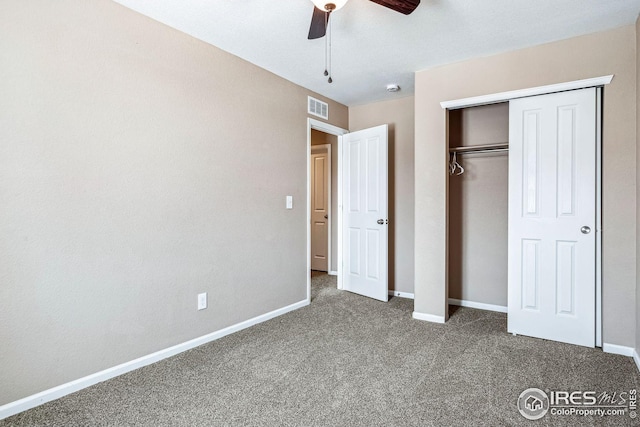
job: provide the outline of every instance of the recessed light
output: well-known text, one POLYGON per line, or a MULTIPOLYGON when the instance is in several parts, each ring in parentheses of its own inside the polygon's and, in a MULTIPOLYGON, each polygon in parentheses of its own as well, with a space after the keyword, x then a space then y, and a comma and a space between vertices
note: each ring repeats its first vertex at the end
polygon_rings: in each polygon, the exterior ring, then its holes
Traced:
POLYGON ((399 85, 395 84, 390 84, 386 86, 386 90, 389 92, 396 92, 400 91, 400 89, 399 85))

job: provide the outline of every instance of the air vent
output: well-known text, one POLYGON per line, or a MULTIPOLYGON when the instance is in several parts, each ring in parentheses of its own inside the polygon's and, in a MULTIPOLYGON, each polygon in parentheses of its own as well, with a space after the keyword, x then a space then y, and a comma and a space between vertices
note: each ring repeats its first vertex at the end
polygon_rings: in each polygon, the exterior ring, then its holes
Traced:
POLYGON ((328 104, 309 96, 308 99, 308 113, 328 120, 328 104))

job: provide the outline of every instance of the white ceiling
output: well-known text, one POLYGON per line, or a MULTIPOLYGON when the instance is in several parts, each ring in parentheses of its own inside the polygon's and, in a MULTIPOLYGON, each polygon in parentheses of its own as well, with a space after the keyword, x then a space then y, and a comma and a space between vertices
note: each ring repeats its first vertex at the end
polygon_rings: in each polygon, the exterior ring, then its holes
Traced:
POLYGON ((352 0, 332 15, 332 85, 323 77, 325 39, 307 40, 313 5, 310 0, 114 0, 117 2, 163 23, 227 51, 295 83, 349 106, 414 94, 414 71, 480 56, 484 56, 635 23, 640 11, 640 0, 422 0, 420 6, 410 15, 406 16, 366 0, 352 0), (398 83, 402 90, 394 94, 386 93, 385 88, 388 83, 398 83))

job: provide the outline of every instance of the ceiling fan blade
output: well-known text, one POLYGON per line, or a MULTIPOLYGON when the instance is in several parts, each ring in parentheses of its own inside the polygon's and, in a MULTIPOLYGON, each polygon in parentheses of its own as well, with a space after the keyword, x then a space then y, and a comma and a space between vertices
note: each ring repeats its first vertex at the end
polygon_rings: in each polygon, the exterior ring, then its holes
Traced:
POLYGON ((378 4, 386 7, 395 11, 408 15, 412 13, 416 9, 420 3, 420 0, 369 0, 378 4))
POLYGON ((322 11, 314 6, 312 18, 309 32, 308 39, 317 39, 325 36, 326 32, 326 28, 330 14, 331 13, 322 11))

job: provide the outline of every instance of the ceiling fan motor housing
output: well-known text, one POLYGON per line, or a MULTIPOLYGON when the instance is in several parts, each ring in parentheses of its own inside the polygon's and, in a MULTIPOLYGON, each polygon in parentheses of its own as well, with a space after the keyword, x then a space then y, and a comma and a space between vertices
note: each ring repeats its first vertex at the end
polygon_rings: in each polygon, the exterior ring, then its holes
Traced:
POLYGON ((348 0, 335 0, 331 1, 321 0, 312 0, 315 6, 320 10, 328 12, 332 12, 339 9, 345 5, 348 0))

